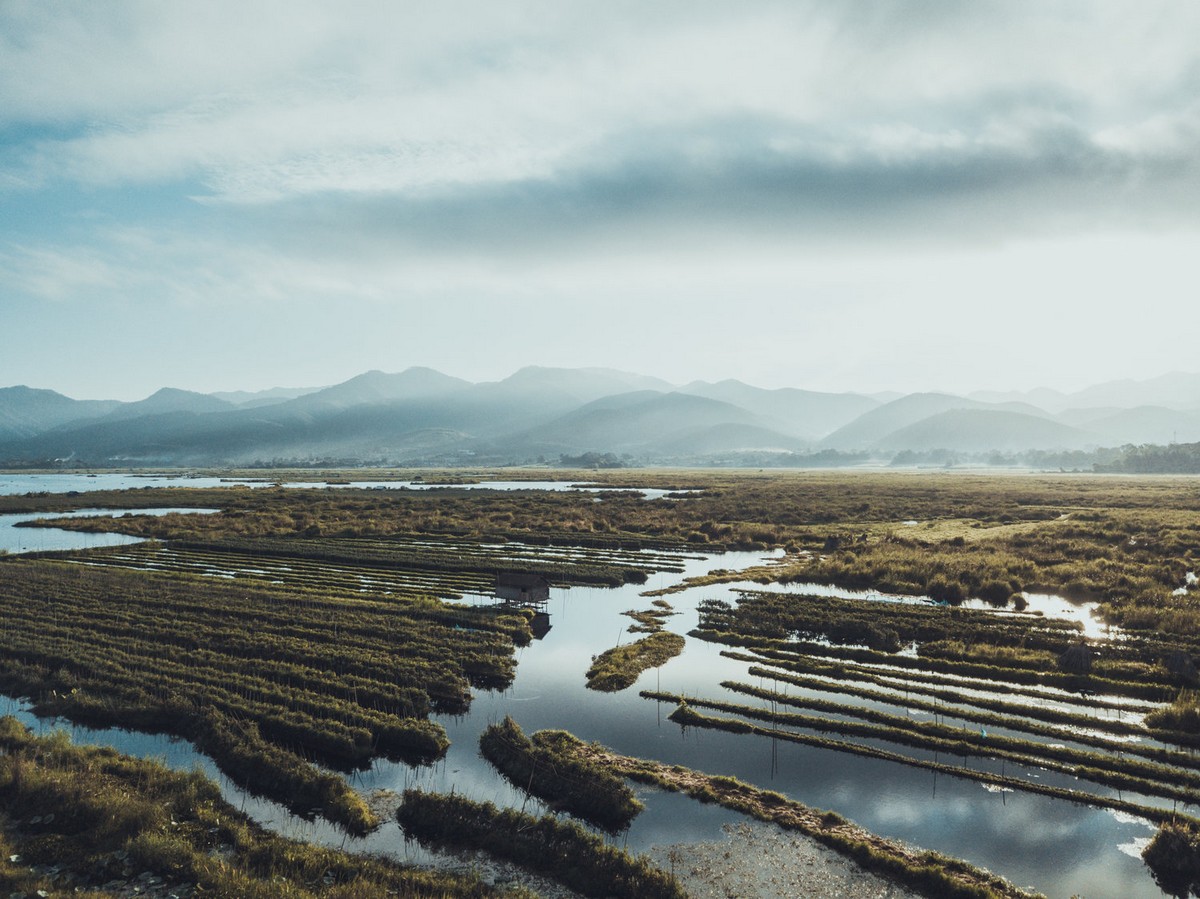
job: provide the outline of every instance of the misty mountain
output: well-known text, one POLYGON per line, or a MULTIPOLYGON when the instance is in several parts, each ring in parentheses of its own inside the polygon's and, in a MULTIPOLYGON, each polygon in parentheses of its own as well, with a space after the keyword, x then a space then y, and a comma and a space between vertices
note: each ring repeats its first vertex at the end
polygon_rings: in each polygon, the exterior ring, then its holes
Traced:
POLYGON ((902 397, 872 409, 830 434, 822 441, 822 445, 829 448, 857 450, 873 448, 883 439, 894 432, 931 416, 954 409, 981 407, 985 404, 960 397, 937 393, 919 393, 902 397))
POLYGON ((829 434, 870 410, 880 405, 878 400, 856 394, 834 394, 787 388, 768 390, 751 386, 735 379, 713 383, 697 381, 680 388, 680 392, 706 397, 733 404, 754 413, 776 430, 802 440, 815 441, 829 434))
POLYGON ((664 394, 650 389, 595 400, 543 426, 522 433, 510 442, 530 447, 541 454, 589 451, 624 452, 631 451, 659 453, 663 443, 675 442, 714 426, 735 424, 754 425, 759 423, 753 414, 737 406, 708 398, 674 392, 664 394))
POLYGON ((822 442, 823 447, 847 450, 877 449, 889 435, 936 415, 955 410, 969 409, 1003 411, 1038 418, 1049 418, 1048 413, 1026 403, 1014 402, 991 404, 952 395, 936 393, 919 393, 906 396, 870 410, 828 436, 822 442))
POLYGON ((374 369, 340 384, 305 394, 292 401, 292 408, 312 409, 321 406, 340 408, 405 400, 425 400, 444 397, 472 386, 469 382, 446 375, 429 368, 413 367, 399 373, 389 374, 374 369))
POLYGON ((988 402, 1004 402, 1017 401, 1029 403, 1055 414, 1074 409, 1098 408, 1127 409, 1143 406, 1156 406, 1179 410, 1200 410, 1200 374, 1175 372, 1142 381, 1126 379, 1102 383, 1073 393, 1064 393, 1043 388, 1022 392, 977 392, 970 395, 972 399, 988 402))
POLYGON ((1114 406, 1122 408, 1131 408, 1141 406, 1161 406, 1178 410, 1200 410, 1200 374, 1174 372, 1144 381, 1123 380, 1105 383, 1068 395, 1070 405, 1077 407, 1100 406, 1114 406))
POLYGON ((477 396, 492 401, 510 401, 516 397, 525 402, 537 401, 563 409, 576 407, 604 397, 643 390, 651 390, 665 392, 673 389, 672 385, 658 379, 610 369, 596 368, 569 369, 534 366, 526 366, 502 381, 479 384, 475 388, 477 396))
POLYGON ((881 404, 878 398, 792 389, 765 390, 738 381, 694 382, 676 390, 659 379, 607 369, 564 369, 529 366, 498 382, 473 383, 424 367, 394 373, 369 371, 340 384, 287 397, 284 390, 217 396, 165 388, 136 403, 77 401, 51 391, 20 387, 0 388, 0 459, 13 464, 52 464, 56 459, 91 465, 240 465, 321 459, 415 464, 508 463, 568 455, 617 453, 648 463, 686 463, 713 459, 811 453, 816 438, 827 449, 857 452, 885 462, 901 450, 975 453, 1070 450, 1151 442, 1200 441, 1200 406, 1175 408, 1165 402, 1122 406, 1116 400, 1160 387, 1169 401, 1187 403, 1200 376, 1177 374, 1146 382, 1115 382, 1070 395, 1041 392, 964 397, 935 393, 911 394, 881 404), (1082 396, 1089 404, 1061 408, 1054 414, 1022 400, 1037 396, 1059 403, 1082 396), (239 405, 229 401, 234 396, 252 397, 239 405))
POLYGON ((297 398, 324 389, 320 387, 298 388, 287 388, 279 387, 256 391, 236 391, 214 392, 209 395, 244 408, 273 404, 297 398))
POLYGON ((892 432, 876 441, 874 448, 887 451, 944 449, 973 453, 996 451, 1014 452, 1034 448, 1050 450, 1080 448, 1096 443, 1093 435, 1042 416, 995 408, 955 408, 935 414, 892 432))
POLYGON ((78 401, 51 390, 20 386, 0 388, 0 441, 29 437, 53 428, 102 416, 121 405, 116 401, 78 401))
POLYGON ((1171 409, 1160 406, 1140 406, 1132 409, 1102 410, 1103 414, 1095 416, 1080 426, 1095 435, 1098 442, 1108 445, 1141 444, 1167 444, 1200 442, 1200 412, 1171 409))
POLYGON ((666 458, 682 458, 728 454, 765 452, 772 453, 791 453, 800 452, 807 448, 808 443, 764 427, 729 422, 718 424, 696 430, 687 430, 672 438, 659 441, 656 447, 657 453, 666 458))
POLYGON ((237 408, 232 404, 211 395, 172 388, 162 388, 144 400, 128 403, 122 403, 105 416, 108 421, 135 419, 140 417, 176 413, 203 414, 226 411, 237 408))

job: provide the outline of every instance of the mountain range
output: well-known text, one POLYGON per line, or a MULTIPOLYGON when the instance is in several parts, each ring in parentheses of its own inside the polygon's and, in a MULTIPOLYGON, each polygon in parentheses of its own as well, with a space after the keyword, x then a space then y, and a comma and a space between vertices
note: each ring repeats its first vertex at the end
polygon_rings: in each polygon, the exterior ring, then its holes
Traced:
POLYGON ((889 461, 896 453, 942 451, 968 454, 1084 451, 1130 444, 1200 442, 1200 374, 1175 373, 1144 381, 1115 381, 1070 394, 1044 389, 1021 393, 869 395, 755 387, 735 380, 675 385, 647 376, 601 368, 560 369, 530 366, 500 381, 474 383, 419 366, 397 373, 370 371, 331 387, 208 394, 165 388, 138 402, 75 400, 53 391, 20 386, 0 388, 0 463, 25 466, 74 464, 90 466, 312 464, 499 464, 544 461, 587 455, 621 457, 643 463, 712 464, 774 456, 889 461))

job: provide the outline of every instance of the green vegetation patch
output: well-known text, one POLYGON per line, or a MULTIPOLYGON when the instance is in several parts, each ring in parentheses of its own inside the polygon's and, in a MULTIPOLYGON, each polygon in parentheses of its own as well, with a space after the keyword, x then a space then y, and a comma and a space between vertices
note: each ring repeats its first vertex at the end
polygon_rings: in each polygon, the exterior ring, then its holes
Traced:
POLYGON ((1200 832, 1194 823, 1172 820, 1161 824, 1155 836, 1143 851, 1142 858, 1159 887, 1167 894, 1184 899, 1189 896, 1200 896, 1200 832))
POLYGON ((588 688, 605 692, 613 692, 625 689, 634 684, 642 672, 650 668, 660 666, 681 653, 685 645, 685 638, 671 632, 659 631, 632 643, 612 648, 598 655, 586 673, 588 688))

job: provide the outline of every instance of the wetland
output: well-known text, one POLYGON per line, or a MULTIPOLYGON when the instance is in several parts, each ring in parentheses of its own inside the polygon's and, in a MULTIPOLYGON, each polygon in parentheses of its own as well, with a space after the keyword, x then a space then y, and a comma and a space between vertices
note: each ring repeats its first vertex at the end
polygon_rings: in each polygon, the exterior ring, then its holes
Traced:
POLYGON ((37 519, 18 529, 36 550, 0 558, 2 686, 27 724, 57 716, 135 756, 146 732, 178 737, 169 764, 185 770, 199 758, 230 800, 257 810, 261 823, 303 835, 305 845, 377 853, 420 866, 449 867, 449 839, 409 834, 372 804, 385 791, 418 809, 439 795, 461 798, 446 820, 508 821, 505 810, 530 815, 568 846, 597 840, 630 856, 596 863, 616 884, 636 875, 672 893, 638 858, 656 846, 711 843, 777 794, 796 819, 857 827, 835 850, 923 895, 947 895, 929 872, 968 872, 971 895, 1162 896, 1141 854, 1160 827, 1193 828, 1200 773, 1195 757, 1196 555, 1200 550, 1200 485, 1188 479, 942 474, 643 471, 569 473, 592 490, 544 490, 544 470, 523 481, 508 471, 430 490, 440 473, 355 476, 356 488, 323 474, 306 489, 217 478, 172 484, 59 486, 47 475, 29 491, 0 496, 0 513, 37 519), (533 783, 566 738, 541 732, 569 732, 610 762, 604 772, 571 769, 555 783, 533 783), (536 609, 497 601, 495 579, 509 571, 544 578, 550 590, 536 609), (39 551, 36 534, 49 526, 95 542, 39 551), (690 771, 691 792, 634 771, 690 771), (610 811, 581 810, 578 796, 613 796, 610 811), (539 611, 553 624, 537 638, 530 625, 539 611), (600 666, 606 689, 588 688, 588 672, 600 666), (115 510, 111 516, 63 517, 92 509, 115 510), (99 546, 99 535, 122 535, 122 545, 99 546), (479 754, 491 728, 492 761, 479 754))

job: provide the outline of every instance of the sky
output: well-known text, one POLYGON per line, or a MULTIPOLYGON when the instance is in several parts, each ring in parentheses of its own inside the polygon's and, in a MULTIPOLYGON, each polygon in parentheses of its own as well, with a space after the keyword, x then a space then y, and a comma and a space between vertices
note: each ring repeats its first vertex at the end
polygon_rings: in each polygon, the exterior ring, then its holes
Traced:
POLYGON ((473 381, 501 379, 524 365, 613 367, 679 382, 736 378, 759 386, 862 391, 1078 389, 1102 381, 1193 370, 1200 318, 1200 4, 1143 0, 751 2, 314 2, 94 3, 0 0, 0 384, 50 388, 76 398, 139 399, 166 385, 205 392, 335 384, 362 372, 424 365, 473 381))

